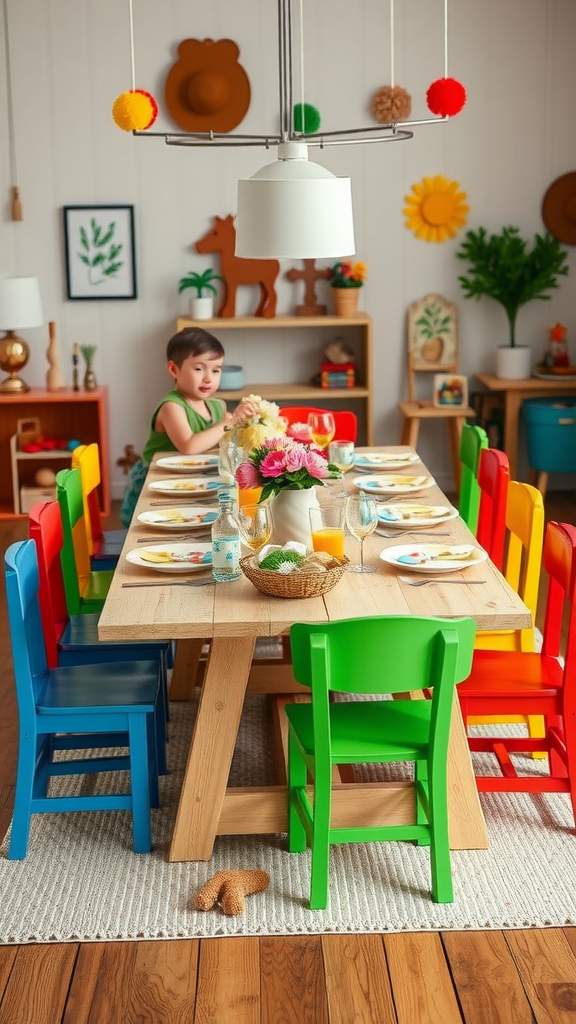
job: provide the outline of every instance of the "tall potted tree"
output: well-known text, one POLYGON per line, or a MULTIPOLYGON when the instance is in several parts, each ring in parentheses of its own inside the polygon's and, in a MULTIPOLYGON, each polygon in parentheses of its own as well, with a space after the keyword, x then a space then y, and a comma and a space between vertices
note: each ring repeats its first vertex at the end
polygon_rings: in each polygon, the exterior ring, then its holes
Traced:
POLYGON ((488 296, 501 304, 507 316, 509 327, 509 345, 497 348, 496 374, 501 378, 522 379, 530 376, 532 363, 530 347, 516 345, 516 320, 519 309, 528 302, 536 299, 549 300, 551 291, 558 288, 558 277, 568 275, 567 254, 558 241, 549 234, 541 235, 535 234, 531 249, 528 242, 520 236, 519 228, 507 226, 498 234, 489 235, 484 227, 468 231, 456 256, 469 264, 469 273, 458 278, 466 297, 477 298, 488 296))

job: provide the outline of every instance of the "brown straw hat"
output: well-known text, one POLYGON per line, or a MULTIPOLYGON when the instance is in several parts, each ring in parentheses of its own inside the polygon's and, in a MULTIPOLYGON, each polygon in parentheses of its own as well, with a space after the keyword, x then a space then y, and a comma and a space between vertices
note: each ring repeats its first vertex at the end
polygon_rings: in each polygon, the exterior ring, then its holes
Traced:
POLYGON ((565 244, 576 245, 576 171, 564 174, 553 181, 545 193, 542 204, 542 217, 545 225, 550 233, 557 239, 565 244))
POLYGON ((239 47, 230 39, 213 40, 186 39, 178 45, 178 59, 169 71, 165 86, 165 100, 169 114, 180 128, 188 132, 230 132, 242 121, 249 107, 251 95, 249 80, 242 66, 238 63, 239 47))

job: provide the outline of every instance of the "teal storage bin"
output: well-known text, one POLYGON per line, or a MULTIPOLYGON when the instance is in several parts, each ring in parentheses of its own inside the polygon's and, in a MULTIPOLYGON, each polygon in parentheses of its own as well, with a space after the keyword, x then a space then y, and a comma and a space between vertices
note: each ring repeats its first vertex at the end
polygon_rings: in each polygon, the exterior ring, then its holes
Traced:
POLYGON ((554 399, 546 398, 528 398, 523 401, 522 410, 526 428, 528 455, 528 460, 530 467, 540 472, 576 473, 576 397, 559 397, 554 399))

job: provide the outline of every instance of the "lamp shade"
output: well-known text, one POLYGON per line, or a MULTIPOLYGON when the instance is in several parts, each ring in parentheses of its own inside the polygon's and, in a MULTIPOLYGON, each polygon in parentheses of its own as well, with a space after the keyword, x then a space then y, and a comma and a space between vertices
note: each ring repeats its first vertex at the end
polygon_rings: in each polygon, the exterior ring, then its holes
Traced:
POLYGON ((0 278, 0 328, 12 331, 24 328, 31 328, 43 325, 43 316, 39 285, 37 277, 7 276, 0 278))
POLYGON ((247 258, 285 258, 289 259, 334 258, 354 255, 355 249, 350 179, 337 177, 325 168, 307 161, 307 145, 299 143, 281 143, 278 148, 278 160, 264 167, 249 179, 238 181, 238 195, 235 252, 237 256, 247 258))

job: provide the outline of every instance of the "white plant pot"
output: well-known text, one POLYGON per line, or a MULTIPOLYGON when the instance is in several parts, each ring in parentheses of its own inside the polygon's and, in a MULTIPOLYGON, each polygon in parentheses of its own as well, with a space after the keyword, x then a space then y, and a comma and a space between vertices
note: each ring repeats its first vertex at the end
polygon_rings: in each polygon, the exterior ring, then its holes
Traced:
POLYGON ((205 320, 213 318, 214 314, 214 300, 212 296, 205 296, 203 297, 194 297, 190 298, 190 315, 192 319, 201 320, 205 320))
POLYGON ((311 531, 309 513, 311 507, 320 507, 315 487, 304 489, 283 489, 274 497, 271 510, 272 514, 273 526, 271 542, 282 546, 289 541, 297 541, 303 544, 308 548, 312 547, 311 531))
POLYGON ((532 372, 532 351, 529 346, 497 347, 496 354, 496 377, 504 379, 515 379, 517 380, 529 378, 532 372))

